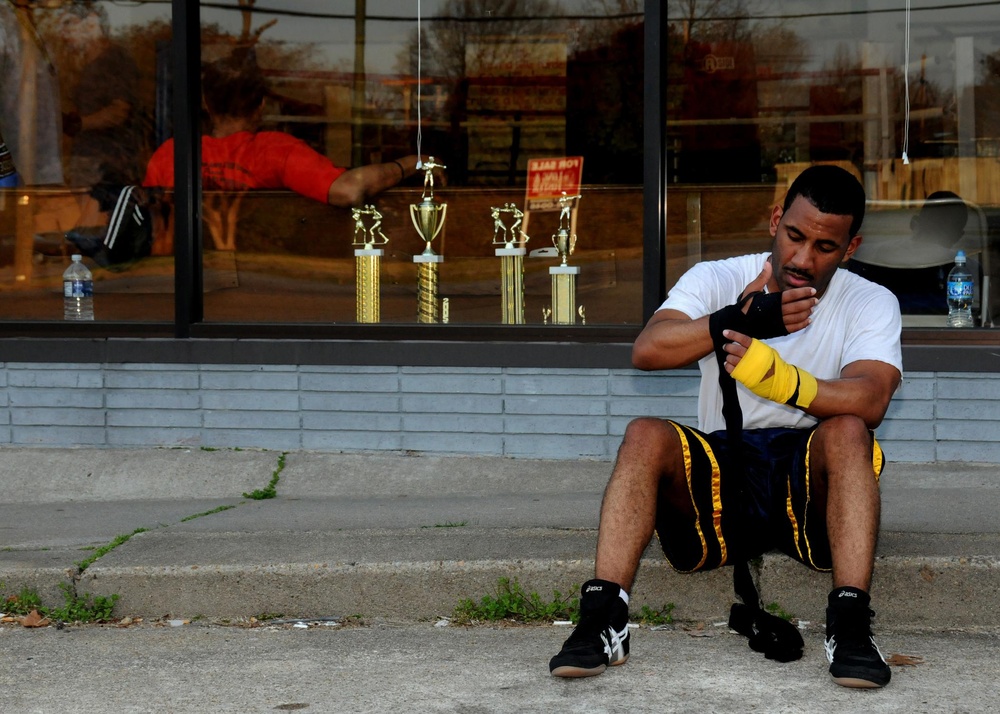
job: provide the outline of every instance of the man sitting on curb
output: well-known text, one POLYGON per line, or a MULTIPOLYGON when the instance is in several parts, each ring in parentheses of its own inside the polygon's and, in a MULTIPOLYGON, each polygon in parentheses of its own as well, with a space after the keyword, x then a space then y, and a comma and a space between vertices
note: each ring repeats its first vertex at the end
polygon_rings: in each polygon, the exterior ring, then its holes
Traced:
MULTIPOLYGON (((699 430, 667 420, 643 417, 629 423, 602 503, 594 579, 583 584, 579 624, 549 665, 553 676, 588 677, 625 662, 629 656, 628 597, 642 554, 656 531, 669 563, 683 573, 743 562, 774 548, 817 570, 833 570, 833 589, 828 598, 826 649, 834 682, 849 687, 883 687, 891 674, 872 637, 869 595, 880 516, 879 477, 884 459, 871 431, 880 424, 901 378, 900 313, 896 298, 886 289, 841 269, 858 247, 866 200, 862 186, 847 171, 831 166, 813 166, 802 173, 791 185, 783 205, 773 207, 769 227, 773 242, 770 253, 700 263, 683 275, 633 345, 633 365, 642 370, 676 369, 700 361, 699 430), (733 377, 733 399, 724 399, 728 377, 733 377)), ((759 618, 743 632, 751 637, 751 646, 778 660, 797 656, 770 652, 773 642, 757 642, 759 618)), ((758 602, 744 604, 759 613, 759 595, 758 602)))

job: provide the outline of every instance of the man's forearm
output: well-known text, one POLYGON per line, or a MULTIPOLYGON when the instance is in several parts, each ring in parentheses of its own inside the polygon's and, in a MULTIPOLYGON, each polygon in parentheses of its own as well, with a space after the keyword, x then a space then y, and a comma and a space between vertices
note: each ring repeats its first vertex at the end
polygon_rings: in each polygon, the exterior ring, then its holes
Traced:
POLYGON ((646 370, 665 370, 687 366, 711 353, 714 349, 709 330, 708 316, 693 321, 686 317, 662 318, 648 324, 633 345, 632 362, 637 369, 646 370))
MULTIPOLYGON (((841 415, 853 415, 861 418, 870 429, 875 429, 881 424, 899 380, 880 378, 874 375, 865 374, 851 377, 842 377, 830 380, 818 380, 818 390, 815 398, 805 411, 812 416, 823 419, 841 415)), ((894 372, 894 368, 884 365, 894 372)))

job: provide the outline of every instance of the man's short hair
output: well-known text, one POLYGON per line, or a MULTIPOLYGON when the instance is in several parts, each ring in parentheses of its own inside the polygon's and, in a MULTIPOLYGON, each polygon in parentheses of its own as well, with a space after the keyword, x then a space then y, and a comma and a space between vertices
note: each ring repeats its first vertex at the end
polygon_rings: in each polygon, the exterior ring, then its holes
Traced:
POLYGON ((265 81, 252 51, 238 50, 224 58, 208 64, 202 70, 202 86, 206 107, 211 115, 250 118, 261 106, 267 94, 265 81))
POLYGON ((954 241, 961 237, 968 219, 968 207, 961 197, 950 191, 937 191, 928 196, 915 219, 914 230, 925 235, 935 235, 939 238, 949 238, 954 241))
POLYGON ((804 170, 793 182, 786 195, 783 207, 784 212, 788 210, 796 197, 801 196, 808 200, 822 212, 835 215, 849 215, 853 218, 849 231, 849 237, 855 237, 864 219, 866 197, 862 185, 851 173, 842 168, 832 165, 815 165, 804 170))
POLYGON ((96 16, 99 20, 101 29, 106 36, 110 34, 110 27, 108 15, 104 7, 95 3, 91 0, 78 0, 62 7, 60 11, 60 16, 62 23, 71 18, 78 20, 85 20, 91 16, 96 16))

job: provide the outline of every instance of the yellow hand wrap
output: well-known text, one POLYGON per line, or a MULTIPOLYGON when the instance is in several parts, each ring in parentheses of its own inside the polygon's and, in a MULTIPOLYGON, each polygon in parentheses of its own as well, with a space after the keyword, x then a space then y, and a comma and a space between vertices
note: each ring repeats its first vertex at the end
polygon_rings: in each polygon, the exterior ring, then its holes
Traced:
POLYGON ((775 349, 754 338, 750 347, 732 373, 732 377, 743 384, 756 394, 769 400, 803 409, 807 409, 817 395, 818 385, 816 378, 806 371, 785 362, 775 349), (773 375, 769 377, 764 376, 773 368, 773 375))

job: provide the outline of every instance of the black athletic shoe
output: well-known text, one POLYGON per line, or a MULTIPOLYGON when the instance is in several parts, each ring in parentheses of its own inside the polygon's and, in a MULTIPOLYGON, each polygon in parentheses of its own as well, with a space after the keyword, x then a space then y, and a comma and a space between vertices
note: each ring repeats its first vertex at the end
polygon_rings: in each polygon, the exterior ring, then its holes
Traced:
POLYGON ((826 652, 830 666, 829 670, 835 682, 843 687, 864 688, 879 688, 889 684, 892 672, 874 641, 871 629, 871 621, 875 613, 869 609, 870 599, 867 593, 855 588, 837 588, 830 593, 827 611, 826 652))
POLYGON ((620 585, 608 581, 595 579, 584 584, 581 589, 580 621, 557 655, 550 660, 550 671, 553 676, 566 677, 586 677, 600 674, 610 665, 621 665, 629 658, 628 607, 620 596, 620 585))

